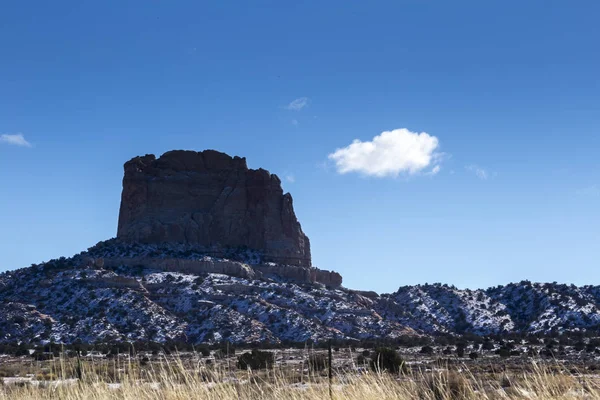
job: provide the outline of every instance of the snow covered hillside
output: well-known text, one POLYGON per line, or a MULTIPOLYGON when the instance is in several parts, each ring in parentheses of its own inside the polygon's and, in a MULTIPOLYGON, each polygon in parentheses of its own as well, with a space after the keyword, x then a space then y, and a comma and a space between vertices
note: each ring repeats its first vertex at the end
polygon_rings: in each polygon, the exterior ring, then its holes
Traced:
POLYGON ((232 251, 230 260, 208 258, 188 248, 172 246, 127 245, 111 239, 69 259, 63 258, 0 275, 0 341, 53 342, 143 340, 157 341, 180 340, 195 343, 214 343, 226 340, 235 343, 319 341, 329 339, 391 339, 404 335, 444 333, 472 333, 482 335, 506 332, 542 332, 570 330, 597 329, 600 324, 600 287, 592 286, 581 287, 523 282, 481 290, 463 290, 440 284, 400 287, 396 293, 379 295, 373 292, 363 292, 303 279, 305 270, 293 270, 283 277, 276 273, 288 267, 270 264, 259 273, 260 254, 242 250, 232 251), (166 271, 142 264, 126 263, 116 265, 107 261, 145 260, 152 259, 202 260, 210 266, 225 265, 231 273, 166 271))

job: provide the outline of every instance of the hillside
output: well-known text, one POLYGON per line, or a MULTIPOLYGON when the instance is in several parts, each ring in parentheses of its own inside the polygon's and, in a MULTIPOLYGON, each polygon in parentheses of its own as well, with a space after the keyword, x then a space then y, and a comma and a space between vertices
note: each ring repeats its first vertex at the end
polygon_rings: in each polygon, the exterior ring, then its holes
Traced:
MULTIPOLYGON (((139 245, 110 240, 68 259, 62 258, 0 275, 0 341, 49 342, 144 340, 154 341, 181 340, 193 343, 214 343, 226 340, 235 343, 265 343, 319 341, 330 339, 392 339, 402 335, 446 333, 472 333, 481 335, 506 332, 543 332, 597 328, 600 322, 600 287, 591 286, 579 287, 556 284, 536 284, 524 282, 482 290, 463 290, 440 284, 401 287, 396 293, 378 295, 373 292, 361 292, 313 281, 302 281, 302 275, 281 276, 274 273, 261 273, 260 255, 246 250, 231 253, 231 259, 219 259, 198 254, 188 247, 139 245), (142 265, 131 265, 150 256, 156 260, 182 260, 201 262, 209 267, 234 265, 241 268, 227 273, 166 271, 142 265), (118 265, 111 261, 131 260, 127 265, 118 265)), ((271 271, 286 271, 285 267, 270 263, 271 271)))
MULTIPOLYGON (((157 256, 155 246, 135 246, 110 240, 69 259, 61 259, 0 275, 0 340, 49 341, 55 342, 129 340, 183 340, 195 343, 229 341, 239 343, 320 340, 331 338, 348 339, 352 338, 391 337, 413 332, 396 322, 383 320, 373 308, 374 301, 341 287, 327 287, 323 284, 265 274, 259 279, 215 273, 197 273, 167 272, 142 266, 106 266, 108 258, 96 257, 100 255, 133 259, 152 252, 157 259, 178 255, 175 247, 157 256)), ((187 260, 199 260, 214 265, 220 262, 246 267, 246 271, 253 271, 249 264, 205 257, 186 250, 187 260)))

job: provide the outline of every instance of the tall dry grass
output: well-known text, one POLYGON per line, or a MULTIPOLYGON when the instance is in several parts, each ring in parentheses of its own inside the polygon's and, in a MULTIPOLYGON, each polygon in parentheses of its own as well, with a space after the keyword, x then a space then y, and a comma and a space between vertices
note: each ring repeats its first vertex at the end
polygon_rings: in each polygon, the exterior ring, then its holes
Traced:
POLYGON ((432 371, 414 370, 400 375, 372 372, 337 372, 332 382, 331 395, 327 377, 319 374, 279 369, 264 371, 236 371, 193 363, 174 357, 142 366, 139 362, 129 359, 118 362, 80 362, 76 360, 61 359, 51 364, 52 380, 33 383, 4 383, 0 388, 0 400, 9 399, 62 399, 67 400, 84 399, 97 400, 112 399, 135 400, 157 399, 172 400, 204 399, 217 400, 265 399, 270 400, 316 400, 321 399, 390 400, 521 399, 600 399, 600 386, 596 376, 564 372, 546 365, 534 364, 520 373, 471 373, 467 368, 441 369, 432 371))

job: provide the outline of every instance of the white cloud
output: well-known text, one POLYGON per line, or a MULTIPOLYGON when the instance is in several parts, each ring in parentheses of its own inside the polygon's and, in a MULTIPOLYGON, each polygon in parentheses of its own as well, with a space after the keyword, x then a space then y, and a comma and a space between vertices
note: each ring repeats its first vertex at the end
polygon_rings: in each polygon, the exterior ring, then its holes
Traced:
POLYGON ((286 174, 285 176, 285 180, 290 183, 294 183, 295 181, 295 176, 292 174, 286 174))
POLYGON ((27 147, 31 147, 31 145, 25 138, 23 134, 19 133, 17 134, 4 134, 0 135, 0 142, 3 143, 20 146, 27 147))
POLYGON ((439 165, 435 165, 433 169, 431 170, 429 174, 431 175, 435 175, 440 172, 441 168, 439 165))
POLYGON ((467 170, 475 174, 479 179, 483 180, 487 180, 489 176, 489 174, 487 170, 476 165, 469 165, 465 167, 466 169, 467 170))
POLYGON ((418 133, 402 128, 383 132, 379 135, 374 137, 371 141, 363 142, 357 139, 347 146, 338 149, 327 157, 335 162, 337 170, 340 174, 355 172, 370 176, 383 177, 390 176, 394 177, 402 173, 416 174, 433 165, 432 173, 437 173, 441 169, 436 164, 442 156, 434 151, 439 147, 439 139, 424 132, 418 133))
POLYGON ((308 105, 309 99, 306 97, 302 97, 296 99, 291 102, 285 107, 287 110, 298 111, 302 110, 304 108, 308 105))

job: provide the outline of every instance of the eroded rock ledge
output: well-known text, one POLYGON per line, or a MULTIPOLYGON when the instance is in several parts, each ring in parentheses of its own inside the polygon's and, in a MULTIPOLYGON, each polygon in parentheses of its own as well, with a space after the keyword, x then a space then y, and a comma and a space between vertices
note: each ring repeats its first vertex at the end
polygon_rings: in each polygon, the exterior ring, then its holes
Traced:
POLYGON ((282 265, 270 263, 251 265, 236 261, 217 259, 206 257, 202 259, 164 258, 142 257, 111 257, 107 258, 88 259, 86 264, 111 268, 116 268, 122 266, 133 266, 143 265, 144 267, 164 271, 198 274, 217 273, 248 279, 261 279, 271 277, 279 277, 283 279, 299 283, 318 283, 333 287, 339 287, 342 283, 342 276, 336 272, 323 270, 312 267, 305 267, 290 265, 282 265))

